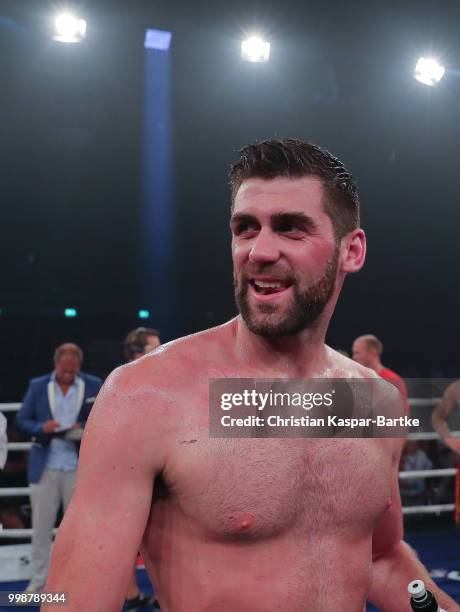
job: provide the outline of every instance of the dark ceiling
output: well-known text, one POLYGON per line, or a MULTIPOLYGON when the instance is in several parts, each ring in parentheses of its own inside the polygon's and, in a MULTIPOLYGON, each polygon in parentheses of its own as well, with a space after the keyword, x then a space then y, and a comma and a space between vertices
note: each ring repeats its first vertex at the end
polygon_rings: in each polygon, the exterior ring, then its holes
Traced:
POLYGON ((293 136, 317 142, 343 159, 357 179, 361 195, 363 225, 368 234, 369 252, 364 271, 348 279, 328 336, 330 344, 348 349, 355 335, 373 332, 383 339, 387 364, 408 375, 455 374, 459 372, 460 290, 456 275, 459 261, 458 178, 460 123, 460 4, 456 2, 265 2, 94 2, 78 5, 88 24, 88 35, 83 45, 61 45, 50 40, 50 23, 57 3, 22 0, 18 2, 0 2, 2 256, 0 266, 3 377, 20 381, 11 386, 3 380, 3 389, 17 389, 30 374, 46 371, 54 343, 72 336, 86 346, 93 338, 119 340, 137 323, 136 309, 147 306, 152 312, 151 326, 165 320, 161 287, 147 288, 143 278, 141 193, 145 123, 145 28, 171 29, 171 111, 174 199, 174 257, 168 267, 170 301, 176 305, 164 329, 165 340, 219 323, 234 314, 228 229, 229 199, 225 176, 238 148, 253 140, 274 135, 293 136), (411 75, 418 56, 433 53, 445 63, 448 72, 439 87, 431 89, 416 82, 411 75), (271 58, 268 64, 244 64, 239 57, 240 40, 255 28, 271 41, 271 58), (75 305, 82 315, 71 323, 62 320, 62 308, 75 305))

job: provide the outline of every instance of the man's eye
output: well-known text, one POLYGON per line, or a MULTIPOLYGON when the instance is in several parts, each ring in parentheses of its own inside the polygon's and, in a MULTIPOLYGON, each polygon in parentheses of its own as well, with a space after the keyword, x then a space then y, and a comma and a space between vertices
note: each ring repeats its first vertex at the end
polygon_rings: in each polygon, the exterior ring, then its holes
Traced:
POLYGON ((235 233, 236 235, 240 235, 256 231, 257 228, 252 224, 246 223, 240 225, 235 228, 235 233))
POLYGON ((298 234, 302 233, 302 231, 299 227, 292 224, 282 224, 278 229, 279 232, 284 233, 294 234, 298 234))

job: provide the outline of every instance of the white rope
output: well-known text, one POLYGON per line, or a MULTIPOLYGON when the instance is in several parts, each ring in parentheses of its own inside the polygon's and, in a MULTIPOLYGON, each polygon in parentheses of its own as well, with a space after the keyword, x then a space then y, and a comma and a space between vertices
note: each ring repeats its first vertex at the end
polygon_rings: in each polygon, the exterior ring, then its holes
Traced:
MULTIPOLYGON (((424 441, 435 440, 439 440, 441 439, 440 435, 436 432, 412 432, 407 435, 407 439, 412 440, 420 440, 424 441)), ((450 432, 454 435, 455 434, 459 434, 460 432, 450 432)))
POLYGON ((0 497, 7 497, 24 496, 28 496, 30 493, 30 487, 24 487, 8 488, 4 487, 6 488, 0 488, 0 497))
POLYGON ((453 512, 455 509, 455 504, 446 504, 442 505, 437 505, 415 506, 403 507, 402 511, 404 515, 415 514, 423 514, 449 512, 453 512))
POLYGON ((404 471, 399 472, 399 478, 402 479, 422 478, 440 477, 455 476, 457 472, 456 468, 446 468, 442 469, 422 470, 404 471))
POLYGON ((18 411, 22 404, 22 403, 18 402, 20 403, 0 403, 0 411, 3 412, 13 412, 18 411))
POLYGON ((442 398, 409 398, 408 401, 410 406, 419 407, 434 406, 440 403, 440 402, 442 398))
POLYGON ((12 451, 29 450, 33 444, 29 442, 9 442, 7 446, 9 451, 12 451))
MULTIPOLYGON (((25 538, 30 539, 32 538, 33 530, 31 529, 0 529, 0 539, 4 539, 25 538)), ((54 535, 58 532, 56 528, 52 530, 54 535)))

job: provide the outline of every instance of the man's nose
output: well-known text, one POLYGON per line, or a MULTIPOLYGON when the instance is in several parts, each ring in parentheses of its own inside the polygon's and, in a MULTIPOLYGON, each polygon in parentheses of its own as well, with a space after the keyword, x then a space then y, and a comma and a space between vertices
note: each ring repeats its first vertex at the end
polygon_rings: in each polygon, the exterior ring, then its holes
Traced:
POLYGON ((276 238, 269 229, 262 229, 257 236, 249 254, 249 260, 253 263, 261 263, 274 262, 278 260, 280 256, 280 254, 276 238))

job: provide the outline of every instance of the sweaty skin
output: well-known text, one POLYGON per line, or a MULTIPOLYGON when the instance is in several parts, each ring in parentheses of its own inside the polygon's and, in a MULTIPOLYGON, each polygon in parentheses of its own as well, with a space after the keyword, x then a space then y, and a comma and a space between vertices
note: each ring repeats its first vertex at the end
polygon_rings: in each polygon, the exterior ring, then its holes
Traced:
MULTIPOLYGON (((391 534, 380 538, 376 555, 401 538, 402 532, 391 440, 379 439, 210 439, 208 432, 208 379, 219 377, 275 377, 273 369, 254 369, 235 355, 238 318, 225 325, 170 344, 112 374, 94 408, 82 448, 77 490, 59 532, 48 589, 59 590, 62 584, 71 595, 70 610, 116 610, 122 599, 139 543, 142 539, 142 554, 164 612, 242 611, 263 612, 269 609, 290 611, 361 611, 372 581, 372 535, 382 521, 396 515, 391 534), (112 585, 103 605, 97 605, 101 578, 112 585), (82 565, 85 586, 81 585, 82 565)), ((369 377, 369 371, 327 348, 320 370, 307 375, 369 377)))
POLYGON ((323 340, 346 273, 358 271, 364 262, 365 232, 356 228, 337 243, 330 218, 324 211, 322 183, 313 177, 290 179, 283 177, 271 180, 255 179, 244 181, 237 194, 232 215, 232 252, 236 290, 246 317, 163 346, 147 356, 112 373, 97 400, 83 437, 76 491, 58 533, 46 590, 69 592, 68 612, 119 612, 139 546, 158 595, 163 612, 362 612, 367 596, 383 612, 410 612, 407 584, 416 577, 423 580, 449 612, 459 608, 438 590, 414 555, 402 541, 402 522, 398 483, 399 446, 390 439, 218 439, 209 437, 208 379, 232 377, 255 378, 311 378, 372 377, 377 375, 326 347, 323 340), (267 293, 259 283, 277 284, 276 291, 267 293), (316 305, 326 299, 324 311, 316 305))
MULTIPOLYGON (((231 347, 235 341, 237 322, 189 340, 183 348, 189 356, 188 373, 182 372, 183 395, 178 391, 173 406, 188 406, 178 420, 171 464, 164 469, 143 539, 146 563, 159 592, 163 610, 262 612, 266 610, 361 610, 370 587, 371 575, 372 530, 391 504, 391 443, 387 441, 351 440, 233 439, 209 439, 207 391, 209 377, 243 377, 269 378, 277 375, 273 370, 250 369, 232 358, 231 351, 222 356, 222 345, 231 347), (340 456, 348 461, 344 470, 337 460, 340 456), (372 498, 367 494, 371 486, 373 490, 372 498), (204 369, 202 354, 207 355, 204 369)), ((327 367, 337 378, 341 373, 341 360, 330 350, 327 367)), ((177 366, 182 352, 178 346, 177 366)))

